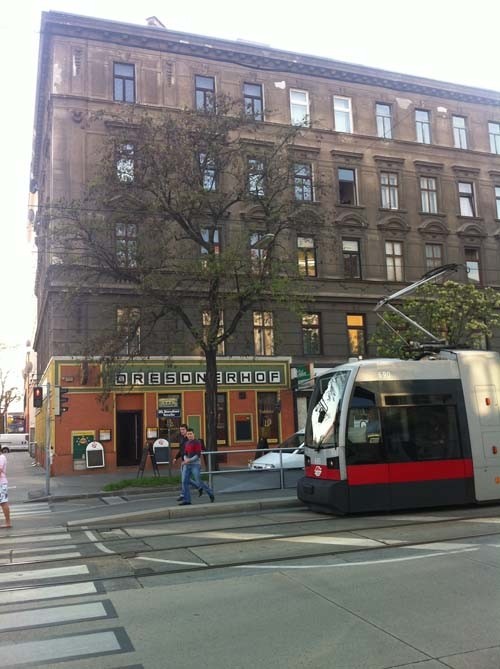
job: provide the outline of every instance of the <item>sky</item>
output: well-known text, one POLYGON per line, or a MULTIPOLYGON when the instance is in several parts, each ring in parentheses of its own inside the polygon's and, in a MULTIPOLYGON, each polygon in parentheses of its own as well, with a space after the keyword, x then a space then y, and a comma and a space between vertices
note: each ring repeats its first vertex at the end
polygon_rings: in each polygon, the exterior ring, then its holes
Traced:
POLYGON ((245 3, 234 0, 186 0, 174 3, 152 0, 143 3, 136 0, 19 0, 3 4, 0 19, 0 61, 2 65, 2 98, 0 106, 0 127, 2 131, 0 242, 1 301, 0 344, 6 347, 0 354, 0 370, 9 371, 12 384, 21 387, 27 342, 33 340, 36 312, 33 288, 36 256, 33 246, 28 244, 27 227, 28 201, 40 19, 43 11, 60 11, 144 25, 147 17, 156 15, 166 27, 174 30, 229 39, 242 39, 267 44, 271 47, 456 83, 500 91, 500 78, 498 64, 498 27, 500 23, 500 2, 496 0, 476 0, 472 5, 461 0, 329 0, 308 5, 302 0, 254 0, 245 3))

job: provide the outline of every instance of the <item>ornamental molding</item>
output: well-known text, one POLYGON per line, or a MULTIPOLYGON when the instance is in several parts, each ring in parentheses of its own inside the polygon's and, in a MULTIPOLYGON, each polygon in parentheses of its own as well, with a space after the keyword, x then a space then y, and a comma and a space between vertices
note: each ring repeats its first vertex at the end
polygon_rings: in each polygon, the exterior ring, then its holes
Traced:
POLYGON ((450 232, 446 225, 440 220, 437 220, 433 218, 425 220, 418 226, 418 232, 423 236, 431 238, 444 237, 448 236, 450 232))

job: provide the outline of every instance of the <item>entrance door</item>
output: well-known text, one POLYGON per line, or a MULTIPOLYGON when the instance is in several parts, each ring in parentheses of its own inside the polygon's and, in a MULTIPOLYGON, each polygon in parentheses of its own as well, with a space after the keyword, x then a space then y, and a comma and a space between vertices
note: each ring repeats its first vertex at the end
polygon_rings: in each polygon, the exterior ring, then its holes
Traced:
POLYGON ((142 412, 138 411, 117 411, 117 466, 133 466, 139 463, 142 451, 142 412))

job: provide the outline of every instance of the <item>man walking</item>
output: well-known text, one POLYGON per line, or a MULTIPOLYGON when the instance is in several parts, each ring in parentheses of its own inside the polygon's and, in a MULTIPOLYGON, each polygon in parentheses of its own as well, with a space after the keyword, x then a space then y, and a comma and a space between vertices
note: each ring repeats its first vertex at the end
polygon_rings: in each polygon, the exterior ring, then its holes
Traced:
MULTIPOLYGON (((187 432, 188 427, 186 423, 182 423, 179 430, 181 436, 179 442, 179 448, 175 457, 174 458, 174 464, 179 458, 181 461, 181 489, 179 497, 177 499, 180 503, 184 498, 182 490, 182 476, 184 455, 184 451, 185 445, 188 441, 187 432)), ((198 490, 199 497, 203 495, 203 488, 197 486, 194 480, 190 478, 189 485, 190 485, 198 490)))
POLYGON ((209 497, 211 502, 214 502, 215 497, 212 489, 201 480, 201 466, 200 462, 202 450, 201 442, 195 438, 194 432, 191 428, 187 428, 187 442, 185 443, 184 450, 182 473, 182 487, 183 501, 180 502, 180 505, 190 505, 191 501, 189 485, 191 476, 193 477, 195 484, 199 490, 205 490, 209 497))
POLYGON ((8 482, 6 474, 7 468, 7 460, 4 454, 0 454, 0 505, 4 514, 5 522, 0 528, 8 528, 12 527, 10 519, 10 510, 8 502, 8 482))

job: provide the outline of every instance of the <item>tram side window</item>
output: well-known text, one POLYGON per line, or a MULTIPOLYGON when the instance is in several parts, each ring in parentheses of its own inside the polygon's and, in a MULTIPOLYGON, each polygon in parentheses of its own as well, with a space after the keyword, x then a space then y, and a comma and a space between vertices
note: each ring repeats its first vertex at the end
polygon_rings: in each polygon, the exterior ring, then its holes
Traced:
POLYGON ((387 452, 389 461, 394 462, 439 460, 448 459, 457 459, 462 457, 462 452, 457 425, 456 408, 452 406, 421 406, 392 407, 385 409, 383 413, 383 427, 387 452))
POLYGON ((360 386, 356 386, 351 402, 348 418, 346 441, 346 461, 348 465, 361 464, 374 464, 384 461, 382 446, 382 434, 379 410, 375 405, 375 394, 368 389, 360 386))

